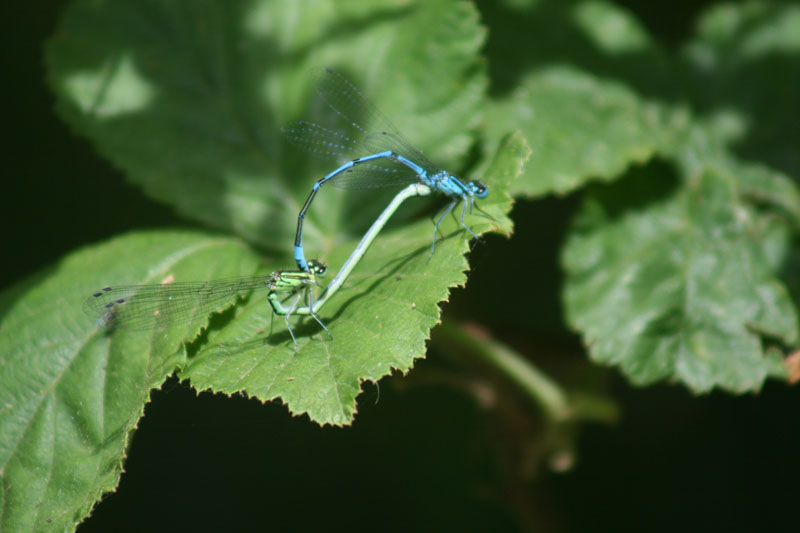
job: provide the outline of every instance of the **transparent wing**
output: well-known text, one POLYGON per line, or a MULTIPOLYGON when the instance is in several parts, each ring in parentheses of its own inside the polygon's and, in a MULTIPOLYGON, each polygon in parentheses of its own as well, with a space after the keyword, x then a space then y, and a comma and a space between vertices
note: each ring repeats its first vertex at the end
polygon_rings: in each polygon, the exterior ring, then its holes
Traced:
MULTIPOLYGON (((365 155, 363 146, 341 132, 327 128, 317 124, 305 121, 297 121, 285 125, 282 130, 287 140, 292 144, 322 158, 331 159, 341 162, 352 160, 365 155)), ((412 183, 417 179, 416 174, 408 167, 391 159, 385 158, 360 164, 337 176, 330 182, 334 187, 346 189, 363 189, 387 187, 412 183)))
POLYGON ((341 162, 359 157, 365 154, 359 152, 364 151, 359 142, 336 130, 330 129, 308 121, 297 121, 286 124, 281 130, 289 143, 308 152, 317 157, 334 160, 341 162))
POLYGON ((389 159, 359 164, 335 177, 330 183, 333 187, 344 189, 368 189, 407 185, 418 181, 416 173, 406 166, 389 159))
POLYGON ((418 165, 424 168, 431 176, 438 173, 440 169, 426 158, 420 150, 412 147, 405 150, 401 147, 408 143, 396 133, 386 132, 370 132, 362 139, 362 144, 369 153, 378 153, 390 150, 407 158, 418 165), (411 157, 408 153, 412 153, 411 157))
POLYGON ((352 127, 364 134, 370 131, 389 131, 395 133, 400 133, 387 117, 379 110, 351 83, 340 74, 332 69, 328 68, 316 68, 311 71, 312 83, 316 92, 326 104, 344 119, 352 127))
POLYGON ((440 169, 425 157, 423 153, 404 138, 387 117, 362 94, 356 87, 337 72, 329 68, 320 68, 313 71, 312 76, 316 92, 327 104, 351 126, 361 134, 360 140, 365 141, 373 137, 369 132, 386 134, 381 142, 382 149, 374 150, 374 141, 370 141, 371 146, 365 145, 367 152, 361 156, 386 150, 391 150, 404 156, 426 169, 431 174, 437 173, 440 169))
POLYGON ((96 292, 84 302, 84 312, 93 318, 101 325, 130 330, 143 330, 160 329, 171 325, 189 322, 195 319, 203 319, 213 312, 222 310, 231 305, 237 297, 243 296, 254 290, 271 288, 274 275, 244 278, 232 278, 201 282, 185 282, 155 285, 138 285, 107 287, 96 292))

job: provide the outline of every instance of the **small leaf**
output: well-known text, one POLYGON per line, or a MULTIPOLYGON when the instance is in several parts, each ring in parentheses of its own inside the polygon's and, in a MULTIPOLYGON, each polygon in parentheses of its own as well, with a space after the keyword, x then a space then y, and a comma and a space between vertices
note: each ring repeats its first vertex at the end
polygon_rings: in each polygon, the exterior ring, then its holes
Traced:
MULTIPOLYGON (((568 275, 564 296, 569 322, 581 332, 594 360, 618 366, 635 383, 642 386, 663 379, 677 379, 695 392, 706 392, 715 387, 737 392, 758 390, 767 376, 786 376, 780 357, 763 346, 772 339, 790 345, 798 340, 798 316, 784 285, 776 278, 761 241, 771 232, 772 224, 762 224, 765 218, 738 195, 736 181, 710 166, 690 178, 686 186, 660 201, 619 211, 611 211, 596 197, 588 197, 562 256, 568 275)), ((627 183, 609 190, 608 199, 621 196, 627 183)))

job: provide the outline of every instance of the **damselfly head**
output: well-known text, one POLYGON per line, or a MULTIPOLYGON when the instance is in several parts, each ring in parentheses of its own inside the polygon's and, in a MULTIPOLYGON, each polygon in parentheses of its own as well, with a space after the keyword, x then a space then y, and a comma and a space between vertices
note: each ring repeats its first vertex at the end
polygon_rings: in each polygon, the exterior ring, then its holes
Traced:
POLYGON ((308 260, 308 266, 309 272, 313 273, 314 275, 322 277, 326 275, 328 269, 327 265, 320 261, 314 259, 308 260))
POLYGON ((477 181, 470 182, 472 190, 474 196, 478 198, 486 198, 489 192, 487 186, 482 183, 483 182, 477 181))

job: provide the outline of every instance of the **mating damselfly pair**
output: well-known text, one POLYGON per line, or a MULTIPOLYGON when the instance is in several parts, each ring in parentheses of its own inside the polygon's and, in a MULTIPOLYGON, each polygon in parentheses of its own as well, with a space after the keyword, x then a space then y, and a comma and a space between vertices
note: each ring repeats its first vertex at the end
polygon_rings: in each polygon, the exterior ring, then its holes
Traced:
POLYGON ((485 198, 489 191, 481 182, 464 182, 436 166, 400 134, 387 117, 372 104, 348 81, 333 69, 320 69, 313 74, 316 94, 348 124, 349 131, 341 131, 305 121, 293 122, 282 129, 290 143, 320 157, 337 160, 340 166, 316 182, 299 214, 294 249, 297 270, 281 270, 265 276, 206 281, 108 287, 94 293, 86 302, 84 309, 100 323, 116 328, 143 330, 157 329, 207 316, 233 303, 233 298, 258 290, 268 289, 268 299, 274 313, 284 316, 296 350, 299 345, 288 321, 292 314, 311 315, 330 334, 317 312, 339 288, 391 216, 407 197, 428 195, 432 190, 446 195, 452 199, 434 225, 431 255, 435 252, 438 229, 444 217, 462 201, 460 223, 473 237, 478 237, 464 222, 465 213, 472 213, 475 198, 485 198), (340 188, 367 188, 405 185, 369 229, 337 275, 318 300, 314 299, 312 289, 327 272, 327 267, 317 260, 306 260, 303 248, 303 221, 320 188, 328 182, 340 188), (281 302, 281 296, 295 297, 288 306, 281 302), (306 306, 298 306, 304 292, 306 296, 306 306), (368 129, 359 123, 370 125, 368 129))

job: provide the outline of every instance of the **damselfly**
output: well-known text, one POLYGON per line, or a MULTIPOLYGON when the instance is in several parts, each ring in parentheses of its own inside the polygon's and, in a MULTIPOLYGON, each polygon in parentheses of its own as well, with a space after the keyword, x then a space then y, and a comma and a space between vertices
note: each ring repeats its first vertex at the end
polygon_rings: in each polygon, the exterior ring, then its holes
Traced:
POLYGON ((326 276, 328 266, 316 260, 309 260, 307 270, 280 270, 268 275, 261 276, 232 278, 195 282, 180 282, 156 284, 109 286, 95 292, 85 302, 84 311, 101 325, 114 329, 143 330, 159 330, 174 325, 207 318, 211 313, 221 311, 236 299, 258 290, 269 290, 268 299, 276 314, 284 315, 287 327, 297 350, 297 341, 289 324, 289 318, 297 307, 303 291, 305 292, 310 313, 321 326, 330 335, 329 330, 313 310, 314 300, 311 288, 318 283, 316 278, 326 276), (280 302, 280 296, 299 292, 290 306, 286 307, 280 302))
POLYGON ((288 124, 282 129, 289 142, 318 156, 338 160, 350 159, 334 171, 317 181, 299 214, 295 242, 295 258, 299 269, 308 270, 302 244, 303 222, 313 200, 321 186, 329 181, 335 186, 346 188, 366 188, 407 184, 418 182, 453 198, 435 224, 433 237, 432 254, 435 249, 437 231, 442 220, 459 202, 463 202, 460 223, 473 237, 478 237, 463 221, 468 208, 472 214, 475 198, 485 198, 488 194, 487 186, 478 181, 464 182, 433 164, 415 147, 402 136, 385 115, 372 104, 346 79, 331 69, 321 69, 314 73, 316 94, 352 127, 352 136, 311 122, 301 121, 288 124), (370 125, 371 132, 359 125, 359 121, 370 125))

